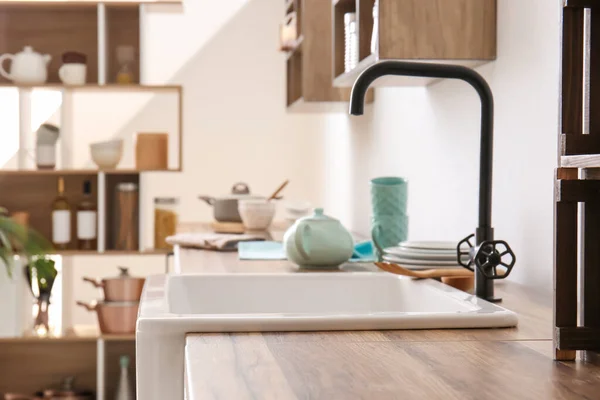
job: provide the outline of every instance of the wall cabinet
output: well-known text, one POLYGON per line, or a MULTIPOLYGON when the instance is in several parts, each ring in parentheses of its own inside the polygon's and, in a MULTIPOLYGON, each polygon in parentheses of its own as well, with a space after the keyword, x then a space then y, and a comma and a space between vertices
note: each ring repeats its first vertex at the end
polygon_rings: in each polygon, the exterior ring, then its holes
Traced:
MULTIPOLYGON (((286 105, 290 111, 347 111, 350 92, 350 88, 337 88, 333 86, 332 27, 332 10, 328 0, 291 0, 286 3, 285 9, 287 14, 295 12, 298 38, 295 47, 291 48, 286 55, 287 73, 287 86, 286 105)), ((372 92, 369 96, 369 101, 372 101, 372 92)))
MULTIPOLYGON (((377 34, 379 43, 378 51, 371 53, 371 43, 374 27, 374 19, 373 11, 376 0, 332 0, 333 18, 333 53, 334 87, 351 87, 360 73, 371 65, 381 60, 397 60, 445 63, 475 67, 496 59, 496 0, 380 0, 377 14, 378 24, 377 34), (358 37, 358 65, 348 73, 344 71, 345 42, 344 29, 344 17, 346 13, 356 13, 358 37)), ((390 77, 377 80, 374 86, 403 85, 422 85, 430 83, 430 79, 390 77)))

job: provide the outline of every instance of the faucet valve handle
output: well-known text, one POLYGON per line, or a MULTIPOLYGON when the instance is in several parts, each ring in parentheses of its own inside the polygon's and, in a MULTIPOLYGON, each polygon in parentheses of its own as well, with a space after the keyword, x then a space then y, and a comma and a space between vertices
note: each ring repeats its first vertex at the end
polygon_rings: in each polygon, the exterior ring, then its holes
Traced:
POLYGON ((460 265, 474 272, 475 268, 479 269, 484 276, 488 279, 504 279, 509 275, 515 265, 516 259, 515 254, 507 243, 501 240, 488 241, 484 241, 476 247, 471 242, 475 235, 472 234, 461 241, 457 247, 457 260, 460 265))
POLYGON ((476 235, 472 234, 462 240, 461 240, 457 246, 457 261, 461 266, 474 272, 474 247, 471 241, 476 235))
POLYGON ((505 279, 511 273, 516 261, 516 256, 506 241, 498 240, 493 241, 484 241, 474 249, 475 256, 472 260, 477 268, 479 269, 486 278, 494 280, 497 279, 505 279))

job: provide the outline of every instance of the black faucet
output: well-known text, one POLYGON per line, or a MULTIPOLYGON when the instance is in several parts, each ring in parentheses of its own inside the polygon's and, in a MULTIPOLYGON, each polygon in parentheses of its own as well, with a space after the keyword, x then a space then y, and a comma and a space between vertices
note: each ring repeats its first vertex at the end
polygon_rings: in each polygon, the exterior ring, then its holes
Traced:
POLYGON ((352 88, 349 111, 351 115, 363 115, 365 95, 370 85, 378 78, 389 75, 457 79, 462 80, 470 84, 478 92, 481 102, 480 174, 479 179, 479 210, 478 225, 475 232, 458 243, 457 248, 457 260, 462 266, 475 272, 475 296, 491 301, 501 300, 494 297, 494 289, 493 280, 506 278, 513 269, 516 258, 509 245, 504 241, 494 241, 494 231, 491 220, 492 179, 493 157, 493 127, 494 105, 491 89, 483 77, 470 68, 454 65, 414 62, 392 61, 382 61, 371 66, 361 73, 355 82, 352 88), (470 241, 475 236, 475 247, 470 241))

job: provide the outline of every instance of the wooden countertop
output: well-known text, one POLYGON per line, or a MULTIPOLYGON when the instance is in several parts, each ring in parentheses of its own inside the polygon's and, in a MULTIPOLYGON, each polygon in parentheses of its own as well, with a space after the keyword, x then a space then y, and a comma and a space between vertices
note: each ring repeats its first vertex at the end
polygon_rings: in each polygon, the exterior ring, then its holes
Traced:
MULTIPOLYGON (((543 400, 552 399, 598 399, 600 391, 600 364, 580 362, 565 363, 553 361, 552 328, 552 294, 510 282, 496 283, 497 292, 504 300, 501 305, 518 313, 519 327, 508 329, 427 330, 347 332, 299 332, 232 334, 188 334, 186 348, 186 368, 189 399, 470 399, 476 400, 521 399, 543 400)), ((180 260, 182 272, 291 272, 297 269, 287 261, 240 261, 235 253, 222 253, 194 250, 180 250, 180 260)), ((371 270, 370 265, 352 265, 343 267, 347 270, 371 270)))

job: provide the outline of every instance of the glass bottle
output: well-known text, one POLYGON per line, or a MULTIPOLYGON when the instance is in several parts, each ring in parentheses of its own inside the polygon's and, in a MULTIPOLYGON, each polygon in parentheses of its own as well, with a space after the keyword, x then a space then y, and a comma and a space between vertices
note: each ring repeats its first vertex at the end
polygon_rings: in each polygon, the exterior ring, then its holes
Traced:
POLYGON ((135 48, 132 46, 118 46, 116 50, 117 50, 117 61, 119 65, 119 69, 117 73, 116 79, 117 83, 122 84, 130 84, 134 83, 134 77, 132 65, 135 60, 135 48))
POLYGON ((68 249, 67 248, 71 240, 71 214, 70 205, 65 196, 65 185, 63 176, 58 178, 58 193, 52 204, 52 241, 55 247, 60 250, 68 249))
POLYGON ((129 356, 120 356, 120 378, 118 383, 116 395, 114 400, 135 400, 133 388, 129 379, 129 374, 128 370, 129 364, 129 356))
POLYGON ((77 230, 78 248, 81 250, 92 250, 96 248, 96 242, 97 232, 96 228, 97 222, 97 208, 92 196, 92 188, 91 181, 87 180, 83 182, 83 197, 77 206, 77 230))

